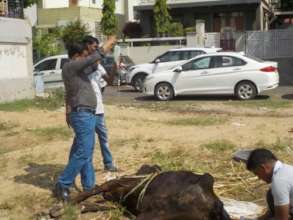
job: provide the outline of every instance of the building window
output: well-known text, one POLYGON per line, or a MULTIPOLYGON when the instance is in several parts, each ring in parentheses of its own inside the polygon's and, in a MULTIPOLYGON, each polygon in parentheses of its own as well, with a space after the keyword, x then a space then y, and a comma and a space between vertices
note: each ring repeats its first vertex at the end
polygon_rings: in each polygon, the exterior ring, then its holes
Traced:
POLYGON ((227 28, 229 28, 235 31, 243 31, 244 29, 244 14, 241 12, 234 12, 232 13, 218 13, 214 15, 214 24, 213 24, 215 33, 216 32, 220 32, 227 28))
POLYGON ((0 0, 0 16, 10 17, 15 18, 23 18, 23 4, 22 0, 0 0))

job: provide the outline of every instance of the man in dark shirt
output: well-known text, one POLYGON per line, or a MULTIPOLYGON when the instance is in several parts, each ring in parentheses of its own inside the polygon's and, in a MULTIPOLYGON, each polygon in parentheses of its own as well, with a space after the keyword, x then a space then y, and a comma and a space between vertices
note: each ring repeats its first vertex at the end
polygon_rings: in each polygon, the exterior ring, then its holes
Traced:
POLYGON ((55 187, 54 193, 59 200, 67 201, 70 199, 69 194, 69 188, 73 183, 77 175, 81 174, 81 182, 82 186, 85 191, 90 190, 95 186, 95 176, 92 159, 95 141, 95 111, 97 103, 95 93, 91 85, 88 75, 95 71, 98 63, 102 58, 104 53, 108 52, 113 46, 116 41, 116 37, 109 37, 102 47, 103 53, 98 51, 88 56, 84 44, 75 43, 68 47, 68 53, 70 61, 63 66, 62 75, 65 87, 66 107, 69 117, 69 122, 75 133, 75 137, 71 149, 68 163, 61 175, 59 177, 55 187))

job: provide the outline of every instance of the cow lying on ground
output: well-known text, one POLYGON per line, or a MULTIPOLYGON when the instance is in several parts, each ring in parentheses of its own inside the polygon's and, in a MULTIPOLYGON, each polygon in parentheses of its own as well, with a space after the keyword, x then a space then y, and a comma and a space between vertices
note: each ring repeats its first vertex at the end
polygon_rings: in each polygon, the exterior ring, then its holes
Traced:
MULTIPOLYGON (((145 165, 133 176, 125 176, 118 179, 108 181, 101 185, 96 187, 91 192, 82 192, 72 199, 72 203, 78 204, 90 197, 102 193, 104 200, 116 202, 122 205, 131 213, 136 216, 136 220, 230 220, 229 216, 223 207, 223 204, 215 194, 213 190, 214 179, 210 174, 198 175, 188 171, 181 171, 159 172, 161 170, 157 165, 152 167, 145 165)), ((82 212, 97 211, 104 209, 98 204, 92 204, 84 203, 82 206, 82 212)))

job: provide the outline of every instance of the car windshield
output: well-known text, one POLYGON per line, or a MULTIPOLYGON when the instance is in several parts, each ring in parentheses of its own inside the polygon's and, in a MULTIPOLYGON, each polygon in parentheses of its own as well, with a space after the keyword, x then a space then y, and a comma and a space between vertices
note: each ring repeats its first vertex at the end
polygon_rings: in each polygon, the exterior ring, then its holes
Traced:
POLYGON ((130 57, 126 56, 122 56, 122 62, 126 63, 124 64, 134 65, 134 63, 131 59, 130 57))

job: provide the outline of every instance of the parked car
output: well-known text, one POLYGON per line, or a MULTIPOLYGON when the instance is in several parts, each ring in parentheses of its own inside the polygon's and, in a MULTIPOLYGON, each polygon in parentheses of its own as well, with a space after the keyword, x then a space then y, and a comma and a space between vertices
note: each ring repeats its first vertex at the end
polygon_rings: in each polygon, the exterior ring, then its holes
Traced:
POLYGON ((62 81, 62 75, 61 77, 62 68, 65 63, 69 61, 68 56, 66 55, 55 55, 57 56, 52 56, 45 58, 38 62, 34 65, 34 70, 33 75, 42 75, 43 77, 44 83, 47 83, 58 82, 62 81))
POLYGON ((181 48, 177 49, 171 49, 161 55, 157 57, 150 63, 141 64, 133 66, 129 69, 129 71, 126 76, 126 83, 133 86, 136 91, 142 91, 142 85, 143 81, 147 75, 158 72, 166 70, 178 65, 183 62, 197 56, 202 54, 213 53, 217 52, 221 50, 221 48, 181 48))
MULTIPOLYGON (((65 63, 69 61, 68 56, 69 55, 63 54, 65 55, 61 55, 51 56, 41 60, 34 65, 34 75, 42 75, 43 77, 44 83, 61 82, 62 80, 62 68, 65 63)), ((112 73, 113 70, 114 72, 118 79, 118 71, 120 71, 122 80, 124 76, 124 82, 125 80, 125 75, 126 71, 130 66, 134 65, 133 61, 127 56, 123 55, 121 55, 119 64, 118 65, 116 64, 113 56, 106 56, 106 57, 101 63, 104 67, 106 69, 107 73, 112 73)))
POLYGON ((126 81, 126 74, 129 68, 134 65, 134 63, 130 57, 126 55, 121 55, 119 58, 119 62, 116 64, 115 60, 113 56, 108 56, 104 59, 103 59, 101 63, 105 69, 107 73, 113 73, 115 76, 113 84, 118 84, 118 80, 120 76, 120 83, 125 83, 126 81))
POLYGON ((279 81, 279 76, 276 62, 268 62, 242 55, 242 54, 234 52, 220 52, 220 53, 201 55, 188 61, 172 69, 155 74, 150 75, 145 79, 143 87, 143 92, 148 95, 154 95, 160 100, 169 100, 178 95, 195 94, 220 94, 233 95, 242 100, 254 99, 257 95, 264 91, 278 87, 279 81))

